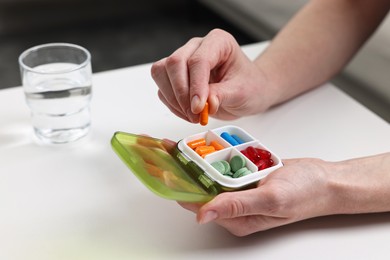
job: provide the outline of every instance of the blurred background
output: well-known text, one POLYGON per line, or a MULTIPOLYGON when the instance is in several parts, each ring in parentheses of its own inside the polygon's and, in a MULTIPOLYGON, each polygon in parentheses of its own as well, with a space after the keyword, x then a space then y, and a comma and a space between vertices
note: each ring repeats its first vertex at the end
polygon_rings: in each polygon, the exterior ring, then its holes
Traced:
MULTIPOLYGON (((155 61, 170 54, 192 37, 203 36, 212 29, 219 28, 229 31, 237 40, 240 45, 248 44, 271 39, 308 0, 146 0, 140 1, 124 0, 0 0, 0 89, 21 85, 17 59, 20 53, 26 49, 35 45, 51 42, 68 42, 82 45, 91 52, 93 71, 97 72, 155 61)), ((332 80, 335 85, 388 122, 390 122, 390 22, 389 15, 368 42, 342 73, 332 80)))
POLYGON ((67 42, 81 45, 91 51, 93 72, 97 72, 155 61, 166 56, 195 36, 203 36, 212 29, 218 27, 230 31, 236 37, 240 44, 254 43, 254 39, 233 25, 199 2, 190 0, 145 0, 141 1, 125 0, 65 0, 0 0, 0 88, 7 88, 21 85, 17 59, 20 53, 26 49, 35 45, 51 42, 67 42))

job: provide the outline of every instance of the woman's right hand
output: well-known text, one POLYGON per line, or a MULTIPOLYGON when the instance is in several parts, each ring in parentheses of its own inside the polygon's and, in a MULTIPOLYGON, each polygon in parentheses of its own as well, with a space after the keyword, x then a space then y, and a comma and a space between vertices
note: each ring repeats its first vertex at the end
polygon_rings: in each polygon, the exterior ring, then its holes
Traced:
POLYGON ((176 115, 187 121, 194 123, 199 123, 199 114, 203 109, 205 102, 209 102, 209 115, 216 118, 228 120, 264 111, 274 103, 274 95, 266 76, 259 67, 244 54, 233 36, 223 30, 215 29, 203 38, 194 38, 177 50, 170 56, 154 63, 151 70, 152 76, 159 88, 158 95, 162 102, 176 115))

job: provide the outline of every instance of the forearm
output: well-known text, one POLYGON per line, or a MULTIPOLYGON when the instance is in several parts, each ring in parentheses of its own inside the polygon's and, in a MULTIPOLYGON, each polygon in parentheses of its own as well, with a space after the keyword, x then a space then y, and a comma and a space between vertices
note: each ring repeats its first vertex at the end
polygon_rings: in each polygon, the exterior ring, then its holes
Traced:
POLYGON ((330 211, 334 214, 345 214, 366 213, 390 211, 390 153, 386 153, 368 157, 353 159, 341 162, 335 163, 331 175, 329 184, 331 195, 330 211))
POLYGON ((312 0, 287 24, 273 40, 265 52, 254 61, 265 74, 269 83, 276 92, 274 103, 279 103, 307 90, 320 85, 329 80, 341 70, 350 60, 383 19, 390 8, 390 0, 375 0, 375 4, 370 0, 312 0))

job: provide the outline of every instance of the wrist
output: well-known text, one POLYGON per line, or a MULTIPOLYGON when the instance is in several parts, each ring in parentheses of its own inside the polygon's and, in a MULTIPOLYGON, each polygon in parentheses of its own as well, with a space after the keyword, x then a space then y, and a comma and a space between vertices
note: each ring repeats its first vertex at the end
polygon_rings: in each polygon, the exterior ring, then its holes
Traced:
POLYGON ((258 93, 260 100, 263 100, 263 102, 256 102, 261 104, 260 111, 264 111, 275 105, 276 105, 284 101, 283 98, 283 92, 279 85, 277 81, 273 78, 269 68, 265 63, 259 62, 254 60, 254 65, 257 71, 256 72, 257 78, 256 76, 256 81, 258 88, 258 93), (264 100, 264 96, 267 98, 264 100))
POLYGON ((390 178, 389 174, 390 160, 390 153, 379 155, 332 163, 332 171, 330 175, 328 188, 331 195, 330 210, 331 214, 352 214, 390 211, 390 178))

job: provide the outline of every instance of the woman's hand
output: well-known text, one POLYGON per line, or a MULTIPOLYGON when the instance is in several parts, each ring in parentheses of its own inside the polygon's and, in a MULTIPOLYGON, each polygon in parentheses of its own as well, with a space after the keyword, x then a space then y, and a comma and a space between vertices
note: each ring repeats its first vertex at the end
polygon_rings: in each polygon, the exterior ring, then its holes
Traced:
POLYGON ((185 208, 197 213, 197 221, 202 224, 213 221, 222 226, 232 233, 238 236, 244 236, 249 234, 309 218, 329 214, 332 208, 332 193, 330 192, 329 181, 327 177, 328 171, 332 168, 330 163, 317 159, 293 159, 284 161, 285 166, 277 170, 269 175, 258 184, 257 188, 234 192, 227 192, 220 194, 211 201, 203 205, 187 203, 179 203, 185 208))
POLYGON ((390 211, 390 153, 376 155, 337 162, 328 162, 318 159, 305 158, 284 160, 284 166, 276 170, 259 182, 256 188, 241 191, 221 193, 211 201, 205 204, 179 203, 185 208, 197 213, 197 221, 202 224, 214 221, 232 233, 238 236, 244 236, 256 232, 314 217, 336 214, 350 214, 384 212, 390 211))
POLYGON ((210 111, 210 115, 220 119, 231 119, 264 111, 273 103, 273 95, 269 87, 265 75, 243 52, 233 37, 227 32, 216 29, 203 38, 194 38, 170 56, 154 63, 151 70, 152 76, 159 88, 158 95, 162 102, 176 115, 190 122, 199 123, 199 115, 208 99, 210 111))

